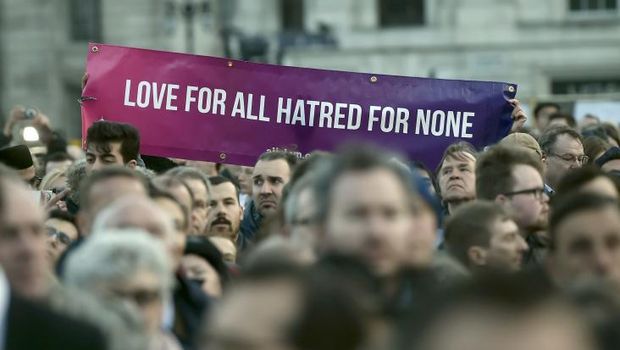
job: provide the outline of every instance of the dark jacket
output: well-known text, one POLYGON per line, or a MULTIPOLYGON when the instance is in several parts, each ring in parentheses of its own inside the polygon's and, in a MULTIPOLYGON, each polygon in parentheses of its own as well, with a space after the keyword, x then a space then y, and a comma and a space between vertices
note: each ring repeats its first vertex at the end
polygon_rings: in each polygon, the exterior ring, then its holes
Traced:
POLYGON ((26 350, 30 349, 63 350, 105 350, 107 343, 102 333, 95 327, 83 321, 79 321, 56 313, 44 306, 22 298, 12 293, 10 297, 7 319, 5 346, 5 350, 26 350))
POLYGON ((173 297, 175 312, 175 318, 173 330, 174 334, 186 350, 194 349, 194 341, 202 324, 203 318, 207 311, 210 304, 208 296, 202 291, 198 285, 190 281, 180 274, 176 274, 176 281, 177 283, 173 293, 173 297))
POLYGON ((240 252, 250 247, 259 229, 263 218, 256 208, 254 201, 253 200, 248 203, 245 209, 243 219, 240 226, 240 233, 237 242, 238 248, 240 252))

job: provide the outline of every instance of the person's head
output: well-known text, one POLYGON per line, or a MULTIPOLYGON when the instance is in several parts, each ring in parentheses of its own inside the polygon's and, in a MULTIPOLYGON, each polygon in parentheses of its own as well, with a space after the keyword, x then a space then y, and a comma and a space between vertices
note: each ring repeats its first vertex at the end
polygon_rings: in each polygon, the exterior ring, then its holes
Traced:
POLYGON ((15 146, 7 147, 0 149, 0 164, 3 164, 16 171, 21 179, 33 189, 38 189, 41 179, 40 177, 36 176, 36 170, 32 155, 28 147, 24 145, 17 145, 15 146))
POLYGON ((457 203, 470 201, 476 198, 476 189, 475 185, 476 181, 475 172, 477 154, 473 146, 465 142, 459 142, 449 146, 445 151, 437 170, 437 178, 439 185, 440 195, 443 201, 447 203, 457 203))
POLYGON ((240 192, 243 194, 251 196, 252 195, 253 181, 252 182, 253 167, 243 166, 242 165, 238 178, 239 183, 240 187, 240 192))
POLYGON ((346 149, 336 155, 319 177, 314 191, 317 210, 317 220, 323 232, 325 249, 329 251, 351 254, 362 257, 372 266, 380 276, 391 277, 401 265, 401 249, 413 227, 413 194, 408 174, 400 165, 390 160, 390 155, 363 145, 346 149))
POLYGON ((560 107, 558 104, 551 102, 543 102, 538 104, 537 104, 534 110, 534 118, 536 122, 538 129, 542 131, 546 129, 549 123, 549 118, 552 114, 560 112, 560 107))
POLYGON ((57 153, 48 154, 45 158, 45 174, 48 174, 55 169, 65 169, 70 166, 73 162, 73 158, 68 154, 64 152, 55 152, 57 153))
POLYGON ((605 153, 606 151, 612 147, 608 142, 601 138, 597 136, 589 136, 584 138, 584 151, 586 156, 588 156, 588 164, 594 164, 595 160, 605 153))
POLYGON ((128 166, 132 168, 136 166, 140 148, 140 136, 138 130, 134 127, 128 124, 105 121, 101 120, 94 123, 87 129, 86 144, 86 151, 87 171, 99 170, 107 166, 114 165, 128 166))
POLYGON ((279 206, 283 187, 288 183, 297 161, 297 157, 291 153, 279 151, 262 153, 254 167, 252 178, 253 182, 252 197, 258 212, 262 215, 268 217, 275 215, 279 206))
POLYGON ((557 112, 552 114, 549 117, 548 127, 562 126, 566 126, 572 128, 576 128, 577 124, 575 118, 571 115, 567 113, 557 112))
POLYGON ((601 280, 607 283, 614 289, 616 293, 620 293, 620 213, 617 201, 609 198, 589 193, 575 193, 566 196, 555 202, 552 211, 550 223, 550 232, 551 243, 548 258, 548 271, 558 285, 565 287, 580 282, 590 280, 601 280))
POLYGON ((170 295, 172 288, 172 278, 170 262, 162 244, 141 230, 135 229, 124 230, 108 230, 90 238, 73 253, 68 258, 64 279, 64 283, 68 286, 74 287, 105 300, 119 300, 135 307, 137 312, 142 316, 146 330, 150 334, 159 333, 162 320, 164 300, 170 295))
POLYGON ((87 177, 86 168, 86 160, 82 158, 74 162, 66 171, 66 178, 67 185, 70 190, 68 197, 68 199, 72 200, 76 205, 79 205, 80 199, 80 189, 82 181, 87 177))
POLYGON ((45 222, 45 226, 48 235, 47 244, 47 248, 48 258, 52 266, 54 266, 59 257, 67 248, 71 243, 79 238, 79 232, 75 220, 75 216, 65 211, 56 209, 50 212, 48 218, 45 222))
POLYGON ((616 185, 616 181, 609 175, 598 168, 593 166, 584 166, 583 168, 577 169, 563 177, 556 189, 556 196, 563 196, 575 191, 592 193, 611 198, 618 199, 619 195, 618 189, 616 185))
POLYGON ((62 168, 56 168, 46 173, 46 174, 41 181, 39 188, 42 191, 54 191, 55 193, 59 193, 66 188, 67 182, 67 178, 65 174, 66 169, 62 168))
POLYGON ((600 156, 596 159, 594 163, 604 171, 608 173, 620 171, 620 147, 612 147, 607 150, 600 156))
POLYGON ((186 208, 173 196, 170 193, 159 190, 152 186, 149 190, 149 196, 153 201, 157 205, 172 218, 176 235, 187 235, 189 228, 188 213, 186 208))
POLYGON ((152 181, 152 186, 158 190, 168 193, 174 197, 185 209, 183 210, 188 214, 186 219, 189 224, 188 234, 192 228, 192 220, 193 204, 194 200, 192 192, 189 186, 182 180, 174 176, 168 175, 161 175, 156 177, 152 181))
POLYGON ((222 258, 224 262, 232 264, 236 263, 237 251, 237 247, 234 242, 230 239, 225 237, 217 236, 209 237, 209 241, 217 248, 222 255, 222 258))
POLYGON ((545 178, 546 183, 555 188, 563 176, 572 169, 578 168, 587 163, 588 159, 584 152, 583 141, 580 135, 574 129, 564 126, 558 126, 546 129, 539 139, 539 143, 543 152, 543 161, 546 165, 545 178))
POLYGON ((431 170, 423 163, 415 160, 411 162, 411 168, 415 170, 418 177, 424 181, 428 187, 428 191, 434 195, 438 194, 437 193, 437 182, 435 176, 431 170))
POLYGON ((0 165, 0 264, 12 288, 18 293, 29 297, 38 298, 44 297, 48 290, 47 274, 50 269, 46 258, 46 240, 47 236, 44 226, 44 214, 42 209, 16 173, 4 166, 0 165))
POLYGON ((233 241, 237 240, 241 221, 243 216, 243 210, 239 202, 239 193, 232 181, 221 176, 215 176, 208 178, 211 185, 211 196, 208 204, 209 210, 206 228, 207 236, 220 236, 225 237, 233 241))
POLYGON ((499 145, 490 148, 478 160, 476 171, 476 190, 479 198, 495 202, 503 207, 524 233, 533 232, 547 228, 548 219, 548 197, 544 192, 544 184, 542 176, 542 163, 529 152, 521 148, 509 148, 499 145))
POLYGON ((516 224, 501 207, 490 201, 479 200, 462 206, 449 218, 445 230, 445 242, 448 252, 464 265, 473 270, 481 268, 510 272, 520 270, 524 253, 528 250, 527 244, 520 234, 516 224))
POLYGON ((318 171, 312 171, 307 173, 294 183, 290 189, 283 205, 284 217, 284 223, 287 231, 292 240, 302 244, 307 244, 312 251, 317 247, 320 236, 320 228, 317 219, 317 204, 315 198, 314 190, 320 174, 318 171))
POLYGON ((228 269, 221 253, 213 242, 205 237, 201 236, 191 236, 188 240, 181 263, 181 268, 185 276, 190 280, 199 284, 203 291, 208 295, 215 298, 221 297, 224 288, 229 280, 229 276, 228 269))
POLYGON ((620 134, 617 127, 612 123, 608 122, 601 123, 601 127, 604 131, 607 136, 607 139, 609 143, 613 146, 620 147, 620 134))
POLYGON ((542 159, 543 154, 540 146, 534 137, 526 133, 512 133, 502 139, 498 144, 509 148, 520 147, 525 149, 529 151, 535 158, 542 159))
POLYGON ((205 233, 209 208, 210 187, 206 175, 196 168, 185 166, 170 169, 166 174, 179 179, 186 183, 190 190, 193 198, 191 217, 191 222, 189 234, 194 235, 200 235, 205 233))
POLYGON ((80 211, 78 215, 78 223, 81 233, 85 235, 90 234, 92 222, 101 209, 122 196, 147 197, 147 188, 146 181, 143 177, 133 170, 123 167, 115 166, 105 168, 90 174, 80 183, 80 211))

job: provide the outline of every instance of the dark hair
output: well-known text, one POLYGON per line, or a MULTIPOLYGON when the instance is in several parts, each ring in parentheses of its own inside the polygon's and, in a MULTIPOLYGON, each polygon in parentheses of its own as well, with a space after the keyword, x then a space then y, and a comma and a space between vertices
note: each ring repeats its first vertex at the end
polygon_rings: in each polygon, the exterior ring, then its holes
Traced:
POLYGON ((565 120, 568 126, 572 128, 576 128, 576 121, 574 117, 567 113, 558 112, 551 114, 549 117, 549 121, 551 121, 557 119, 561 119, 565 120))
POLYGON ((601 124, 601 125, 607 136, 615 140, 618 145, 620 145, 620 136, 618 130, 613 124, 608 122, 605 122, 601 124))
POLYGON ((136 180, 144 186, 145 192, 148 188, 148 180, 141 174, 134 170, 121 166, 108 166, 110 167, 105 167, 95 172, 93 172, 81 181, 79 191, 80 197, 80 205, 82 210, 89 210, 91 203, 90 193, 93 187, 97 184, 112 178, 117 178, 117 177, 136 180))
POLYGON ((238 202, 240 201, 239 196, 239 187, 230 179, 226 177, 222 176, 212 176, 208 178, 208 180, 211 185, 211 186, 215 186, 226 183, 231 183, 233 186, 235 190, 235 194, 238 202))
POLYGON ((603 171, 599 168, 594 166, 586 166, 572 170, 562 177, 556 189, 555 195, 551 200, 557 200, 561 197, 578 190, 587 183, 597 178, 601 177, 609 179, 615 186, 618 191, 618 187, 617 180, 603 171))
POLYGON ((541 161, 535 157, 532 153, 525 149, 520 147, 510 148, 500 145, 496 145, 487 150, 477 161, 476 170, 476 189, 477 197, 481 199, 494 200, 498 195, 512 191, 515 181, 512 173, 514 166, 521 164, 531 166, 537 170, 542 176, 543 170, 541 161))
POLYGON ((289 167, 291 174, 292 174, 298 162, 298 157, 293 153, 285 151, 269 151, 260 155, 257 161, 272 161, 281 159, 286 161, 289 167))
POLYGON ((45 156, 45 162, 54 162, 69 161, 73 161, 73 158, 68 154, 64 152, 54 152, 56 153, 52 153, 45 156))
POLYGON ((599 155, 600 155, 612 147, 606 140, 600 137, 596 136, 589 136, 584 139, 583 147, 584 145, 584 153, 589 157, 588 164, 593 164, 599 155))
POLYGON ((401 184, 407 196, 413 193, 412 185, 410 179, 410 174, 399 164, 391 160, 388 152, 382 152, 375 148, 367 145, 352 145, 343 149, 340 153, 336 154, 326 166, 316 171, 321 171, 315 184, 314 192, 316 196, 317 214, 317 220, 323 224, 326 220, 331 209, 332 196, 331 192, 334 185, 340 177, 349 172, 360 172, 369 171, 377 169, 384 169, 395 175, 401 184))
POLYGON ((230 180, 237 189, 240 187, 239 180, 238 182, 238 177, 233 174, 229 167, 226 167, 220 171, 218 176, 230 180))
POLYGON ((184 224, 182 230, 185 231, 189 228, 189 220, 188 222, 189 215, 189 208, 187 208, 183 205, 171 194, 156 187, 152 184, 149 184, 149 197, 154 200, 161 198, 170 200, 177 204, 181 210, 183 214, 184 220, 184 224))
POLYGON ((549 107, 555 107, 558 111, 560 110, 560 106, 556 103, 552 102, 540 102, 542 103, 538 103, 534 109, 534 118, 537 119, 539 118, 539 114, 542 109, 549 107))
POLYGON ((560 135, 568 135, 573 138, 578 140, 583 145, 583 140, 580 134, 575 130, 569 127, 565 126, 554 126, 556 127, 551 127, 545 130, 539 139, 539 142, 542 152, 547 155, 551 153, 552 149, 560 135))
POLYGON ((211 265, 215 269, 219 276, 223 287, 227 284, 230 278, 226 264, 223 259, 222 253, 217 248, 208 238, 200 236, 188 236, 187 242, 185 247, 184 254, 193 254, 199 256, 211 265))
POLYGON ((492 229, 491 225, 497 220, 504 221, 510 219, 502 207, 490 201, 480 200, 472 203, 467 203, 457 209, 453 215, 451 215, 446 224, 445 231, 445 242, 447 251, 465 266, 469 266, 470 264, 468 253, 469 248, 473 246, 478 246, 487 247, 492 237, 492 229))
POLYGON ((120 153, 123 158, 123 162, 126 163, 132 160, 137 160, 140 150, 140 136, 138 130, 134 127, 132 125, 121 123, 105 121, 97 121, 88 128, 87 133, 86 142, 87 146, 93 144, 97 147, 109 147, 109 143, 116 142, 121 142, 120 153))
POLYGON ((462 159, 462 153, 466 153, 471 155, 474 159, 478 159, 478 154, 474 146, 466 141, 460 141, 450 145, 445 149, 441 159, 436 169, 436 173, 439 174, 444 162, 448 158, 453 158, 462 159))
POLYGON ((552 208, 549 223, 549 231, 551 242, 550 248, 554 249, 557 243, 558 237, 561 233, 557 230, 560 225, 566 218, 574 215, 575 213, 587 211, 599 211, 610 207, 618 209, 618 202, 614 199, 591 193, 582 193, 576 192, 560 197, 552 203, 552 208))

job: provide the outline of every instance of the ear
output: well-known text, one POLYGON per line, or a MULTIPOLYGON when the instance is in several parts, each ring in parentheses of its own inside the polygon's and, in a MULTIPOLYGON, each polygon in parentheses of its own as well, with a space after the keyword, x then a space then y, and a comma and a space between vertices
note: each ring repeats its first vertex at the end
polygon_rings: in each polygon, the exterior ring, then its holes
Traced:
POLYGON ((541 157, 541 160, 544 165, 546 165, 547 160, 547 156, 543 153, 541 157))
POLYGON ((124 165, 132 169, 135 169, 137 165, 137 161, 134 159, 135 160, 131 160, 124 165))
POLYGON ((483 247, 477 246, 471 246, 467 251, 468 258, 471 265, 476 266, 482 266, 486 265, 487 261, 487 251, 483 247))

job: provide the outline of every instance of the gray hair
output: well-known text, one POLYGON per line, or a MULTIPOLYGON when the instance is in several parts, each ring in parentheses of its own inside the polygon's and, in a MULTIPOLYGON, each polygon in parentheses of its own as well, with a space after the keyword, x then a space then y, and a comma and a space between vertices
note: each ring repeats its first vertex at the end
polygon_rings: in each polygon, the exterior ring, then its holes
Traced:
POLYGON ((77 204, 80 204, 80 197, 79 193, 80 185, 83 179, 87 176, 86 171, 86 160, 83 158, 74 162, 66 171, 67 180, 67 184, 71 191, 68 196, 72 200, 77 204))
POLYGON ((179 166, 166 171, 165 175, 169 175, 180 178, 182 180, 198 180, 202 182, 205 186, 209 197, 211 193, 211 185, 208 179, 207 175, 197 168, 189 166, 179 166))
POLYGON ((117 283, 124 280, 131 279, 134 274, 144 270, 154 273, 158 278, 163 297, 171 292, 172 284, 171 264, 168 256, 162 244, 150 236, 144 230, 132 229, 123 230, 109 230, 101 234, 93 235, 80 247, 68 257, 64 280, 67 286, 78 288, 96 295, 102 295, 101 283, 117 283))

